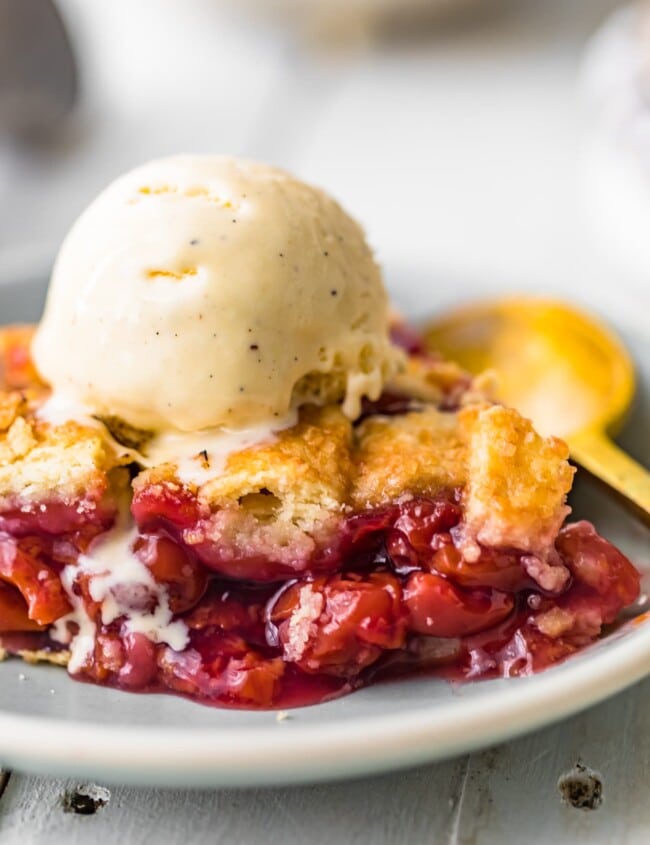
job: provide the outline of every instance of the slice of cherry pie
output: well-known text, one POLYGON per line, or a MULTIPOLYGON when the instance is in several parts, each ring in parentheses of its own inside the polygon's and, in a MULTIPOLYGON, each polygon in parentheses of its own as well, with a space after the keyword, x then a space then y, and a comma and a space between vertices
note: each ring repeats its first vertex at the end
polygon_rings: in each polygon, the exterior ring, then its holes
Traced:
POLYGON ((434 670, 456 678, 524 675, 544 668, 594 641, 639 594, 639 576, 632 564, 585 521, 563 526, 573 474, 564 442, 543 438, 515 411, 492 403, 486 379, 472 379, 453 365, 428 358, 406 332, 400 338, 410 353, 406 372, 393 380, 377 402, 365 401, 361 416, 352 423, 336 405, 301 407, 296 425, 259 444, 243 447, 212 467, 208 448, 198 456, 203 472, 191 483, 172 461, 141 467, 136 450, 146 451, 146 435, 112 420, 59 421, 41 412, 50 395, 29 360, 30 328, 4 328, 0 338, 0 654, 65 664, 75 678, 127 690, 174 692, 204 703, 255 708, 283 707, 325 700, 384 676, 434 670))

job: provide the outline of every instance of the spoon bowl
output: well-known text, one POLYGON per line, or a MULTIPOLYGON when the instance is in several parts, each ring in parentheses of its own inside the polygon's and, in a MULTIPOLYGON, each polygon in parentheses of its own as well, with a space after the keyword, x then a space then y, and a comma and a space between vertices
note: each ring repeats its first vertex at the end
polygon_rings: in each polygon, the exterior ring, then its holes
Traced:
POLYGON ((459 363, 472 374, 490 369, 498 374, 498 399, 532 419, 540 433, 560 436, 568 442, 574 460, 614 490, 650 523, 650 474, 617 447, 608 437, 619 430, 631 405, 635 390, 634 365, 622 342, 599 321, 567 304, 553 300, 530 298, 507 298, 463 307, 428 324, 424 331, 427 347, 459 363))

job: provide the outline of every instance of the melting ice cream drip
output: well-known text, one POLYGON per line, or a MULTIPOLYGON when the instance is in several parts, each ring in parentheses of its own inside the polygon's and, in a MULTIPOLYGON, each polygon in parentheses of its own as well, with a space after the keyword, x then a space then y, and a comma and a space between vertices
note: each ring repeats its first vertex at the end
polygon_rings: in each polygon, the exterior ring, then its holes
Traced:
POLYGON ((97 635, 97 626, 75 589, 80 575, 88 577, 88 591, 92 599, 100 604, 102 624, 107 625, 121 618, 121 635, 142 634, 155 643, 164 642, 178 652, 187 645, 188 633, 185 624, 179 620, 174 621, 166 588, 156 581, 148 568, 133 552, 133 546, 138 534, 127 507, 123 506, 115 526, 109 531, 94 540, 87 553, 80 555, 77 563, 66 566, 62 571, 61 580, 73 608, 72 612, 54 623, 54 638, 70 646, 71 657, 68 668, 71 673, 79 672, 92 655, 97 635), (77 632, 71 634, 69 622, 76 624, 77 632))

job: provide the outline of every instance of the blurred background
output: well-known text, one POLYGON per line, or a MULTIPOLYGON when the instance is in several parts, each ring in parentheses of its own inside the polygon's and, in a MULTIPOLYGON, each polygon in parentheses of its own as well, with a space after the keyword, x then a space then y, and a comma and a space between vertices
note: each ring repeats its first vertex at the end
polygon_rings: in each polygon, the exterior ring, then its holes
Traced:
POLYGON ((46 273, 63 235, 83 208, 105 184, 126 169, 152 157, 175 152, 220 152, 271 161, 331 190, 364 225, 384 267, 392 295, 406 310, 432 309, 487 290, 532 290, 563 295, 615 311, 625 293, 628 318, 646 330, 650 285, 650 13, 648 4, 629 7, 611 0, 182 0, 0 0, 0 278, 46 273))

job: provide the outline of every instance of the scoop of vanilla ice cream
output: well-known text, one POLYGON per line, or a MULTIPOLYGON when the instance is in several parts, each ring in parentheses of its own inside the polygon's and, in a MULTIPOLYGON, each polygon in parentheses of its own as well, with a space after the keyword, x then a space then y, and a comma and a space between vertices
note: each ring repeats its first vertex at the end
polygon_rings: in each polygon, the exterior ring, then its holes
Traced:
POLYGON ((55 392, 90 407, 98 414, 118 416, 136 428, 195 431, 214 426, 243 427, 286 416, 299 404, 341 401, 346 415, 357 417, 363 395, 376 399, 400 357, 388 338, 387 300, 380 272, 359 225, 328 195, 271 166, 214 156, 178 156, 150 162, 117 179, 84 212, 65 239, 54 268, 45 312, 32 347, 37 369, 55 392))

